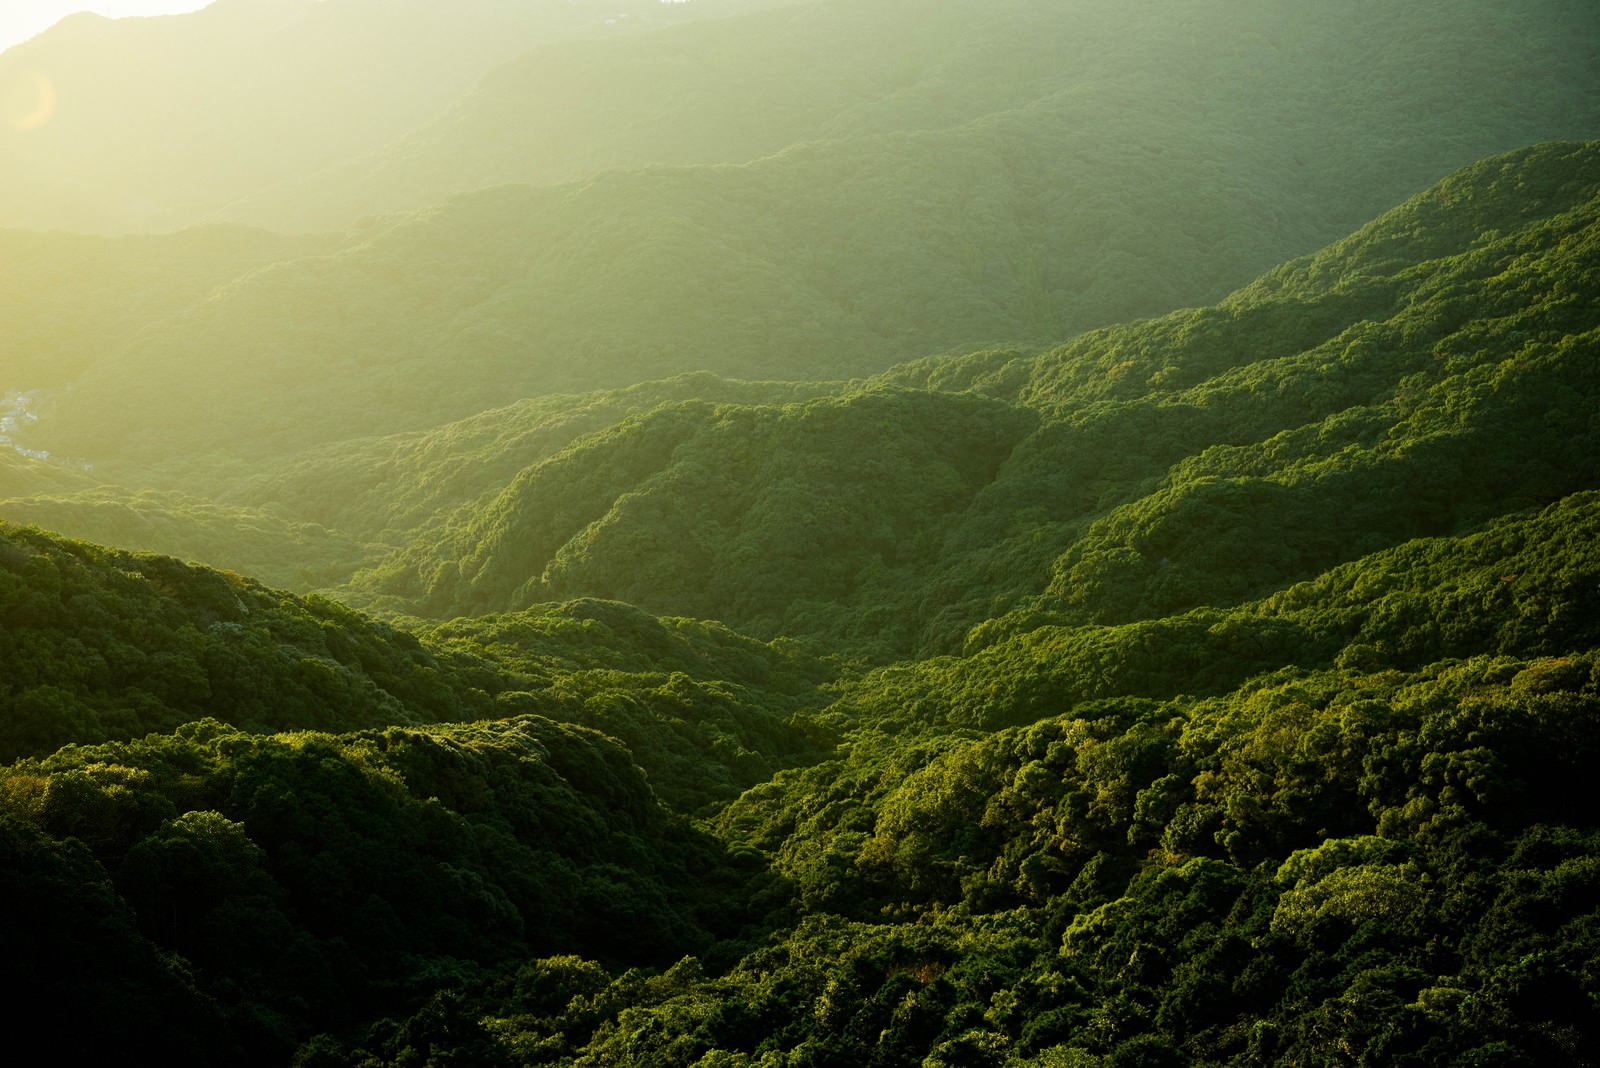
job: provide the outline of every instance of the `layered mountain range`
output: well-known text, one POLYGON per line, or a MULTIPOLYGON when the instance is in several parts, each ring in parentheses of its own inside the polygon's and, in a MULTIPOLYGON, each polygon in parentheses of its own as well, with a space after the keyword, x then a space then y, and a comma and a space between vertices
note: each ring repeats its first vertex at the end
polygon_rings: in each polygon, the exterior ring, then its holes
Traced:
POLYGON ((1600 726, 1600 22, 1584 3, 986 3, 460 4, 224 0, 197 15, 123 23, 83 15, 0 57, 10 128, 0 129, 0 755, 0 895, 14 913, 0 946, 32 969, 10 1022, 62 1057, 275 1065, 992 1066, 1600 1063, 1600 814, 1587 783, 1600 726))
MULTIPOLYGON (((1085 328, 1214 301, 1280 261, 1315 251, 1462 165, 1536 141, 1589 136, 1600 108, 1593 13, 1582 3, 1513 13, 1494 3, 1149 6, 955 2, 909 7, 894 0, 794 5, 693 24, 551 43, 491 71, 459 105, 373 162, 364 181, 403 182, 420 143, 440 146, 426 170, 448 172, 407 194, 352 193, 363 208, 303 220, 196 212, 187 217, 337 229, 299 256, 242 231, 207 231, 219 250, 207 261, 168 237, 49 252, 87 262, 87 288, 48 272, 15 279, 0 310, 0 338, 65 335, 78 342, 74 360, 39 359, 10 388, 64 389, 36 447, 91 463, 153 466, 219 450, 251 461, 350 436, 426 428, 523 396, 617 387, 702 369, 737 378, 826 379, 874 374, 908 358, 996 344, 1048 347, 1085 328), (137 293, 168 279, 184 288, 136 324, 114 313, 130 296, 103 288, 93 266, 122 252, 144 266, 118 276, 137 293), (1426 60, 1395 41, 1425 42, 1426 60), (153 417, 176 403, 184 419, 153 417)), ((240 138, 264 127, 245 104, 194 89, 240 138)), ((308 86, 349 66, 307 59, 293 67, 308 86)), ((234 157, 208 138, 189 133, 181 144, 211 159, 234 157)), ((15 138, 72 132, 67 103, 52 122, 15 138)), ((331 19, 353 0, 327 0, 300 17, 331 19)), ((105 140, 88 133, 75 142, 106 167, 105 140)), ((321 189, 338 184, 314 163, 292 164, 321 189)), ((283 101, 277 125, 314 109, 283 101)), ((399 9, 391 23, 428 35, 399 9)), ((22 249, 4 259, 22 265, 42 256, 22 249)), ((174 148, 161 166, 189 167, 174 148)), ((128 131, 152 152, 159 139, 128 131)), ((133 110, 114 94, 120 121, 133 110)))

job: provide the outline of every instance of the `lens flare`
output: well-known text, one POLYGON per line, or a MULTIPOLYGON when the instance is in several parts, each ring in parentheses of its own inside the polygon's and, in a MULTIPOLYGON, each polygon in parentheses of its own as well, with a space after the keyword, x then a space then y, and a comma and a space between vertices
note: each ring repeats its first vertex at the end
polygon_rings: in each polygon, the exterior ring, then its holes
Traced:
POLYGON ((11 74, 0 87, 0 122, 22 132, 34 131, 44 126, 55 116, 57 105, 56 91, 52 80, 40 70, 24 69, 11 74))

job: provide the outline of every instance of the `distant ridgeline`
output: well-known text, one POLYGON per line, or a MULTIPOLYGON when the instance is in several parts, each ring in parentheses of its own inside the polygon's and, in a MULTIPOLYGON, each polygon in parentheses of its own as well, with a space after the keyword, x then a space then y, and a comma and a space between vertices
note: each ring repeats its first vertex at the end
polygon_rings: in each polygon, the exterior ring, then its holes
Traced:
MULTIPOLYGON (((1593 137, 1600 128, 1600 23, 1590 0, 1439 0, 1130 4, 1108 0, 852 0, 848 3, 518 4, 481 0, 452 6, 448 26, 435 4, 325 0, 274 26, 270 70, 258 44, 273 3, 221 4, 207 13, 212 53, 185 20, 141 20, 139 47, 165 42, 161 78, 127 70, 116 23, 93 22, 0 56, 0 68, 65 64, 58 122, 0 138, 0 206, 45 202, 5 183, 92 195, 107 172, 165 222, 126 218, 138 205, 106 206, 128 227, 229 222, 329 232, 297 240, 220 226, 163 236, 0 235, 0 347, 26 347, 27 366, 71 385, 37 428, 37 449, 91 463, 109 479, 188 492, 226 456, 257 466, 330 441, 434 427, 522 397, 620 387, 699 370, 742 379, 835 379, 877 374, 904 360, 1001 344, 1035 351, 1089 328, 1212 302, 1275 264, 1318 248, 1470 161, 1540 140, 1593 137), (217 89, 225 55, 251 88, 217 89), (130 256, 139 270, 107 274, 104 264, 130 256), (43 361, 37 338, 69 351, 43 361), (339 126, 366 115, 360 137, 339 126)), ((69 212, 15 225, 116 229, 69 212)))
MULTIPOLYGON (((271 516, 250 538, 296 529, 334 572, 343 552, 368 563, 339 593, 390 620, 204 567, 0 523, 0 819, 0 949, 27 980, 9 999, 12 1039, 75 1060, 293 1065, 1004 1066, 1597 1065, 1600 1048, 1600 397, 1600 144, 1547 143, 1472 165, 1319 253, 1283 265, 1213 306, 1093 331, 1045 353, 991 350, 921 360, 850 384, 739 383, 695 374, 603 393, 528 400, 431 431, 313 449, 257 471, 192 468, 189 493, 146 494, 126 507, 166 538, 192 513, 271 516)), ((0 460, 8 517, 54 502, 65 518, 111 493, 21 457, 0 460)))

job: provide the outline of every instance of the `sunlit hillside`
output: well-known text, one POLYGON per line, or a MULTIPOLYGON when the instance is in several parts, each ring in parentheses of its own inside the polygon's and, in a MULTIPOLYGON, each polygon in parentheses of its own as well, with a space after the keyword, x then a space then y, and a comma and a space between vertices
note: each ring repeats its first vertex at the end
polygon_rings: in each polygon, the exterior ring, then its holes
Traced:
POLYGON ((1103 0, 468 0, 222 0, 195 14, 143 20, 77 15, 0 57, 0 896, 0 950, 24 979, 9 1001, 14 1046, 72 1064, 600 1068, 1087 1068, 1600 1064, 1600 613, 1600 13, 1587 0, 1120 3, 1103 0))
MULTIPOLYGON (((207 296, 137 330, 98 309, 120 295, 18 287, 5 333, 40 331, 33 315, 64 299, 87 312, 72 324, 97 354, 37 430, 38 447, 146 481, 150 466, 221 451, 252 462, 343 437, 426 428, 528 395, 615 387, 702 369, 737 378, 836 378, 873 374, 908 358, 995 344, 1048 347, 1085 328, 1211 302, 1283 259, 1312 252, 1473 159, 1538 140, 1590 136, 1600 112, 1592 59, 1599 40, 1586 4, 1541 21, 1494 4, 1193 5, 1174 15, 1159 7, 949 0, 920 9, 887 0, 788 7, 548 47, 489 74, 460 106, 428 127, 448 175, 394 199, 363 192, 369 209, 323 215, 340 233, 315 251, 214 279, 207 296), (456 147, 462 138, 509 157, 504 165, 456 147), (149 420, 141 413, 172 404, 185 418, 149 420)), ((189 272, 183 250, 140 250, 158 271, 189 272)), ((374 173, 408 182, 408 156, 373 162, 374 173)), ((336 177, 306 165, 307 180, 333 189, 336 177)))

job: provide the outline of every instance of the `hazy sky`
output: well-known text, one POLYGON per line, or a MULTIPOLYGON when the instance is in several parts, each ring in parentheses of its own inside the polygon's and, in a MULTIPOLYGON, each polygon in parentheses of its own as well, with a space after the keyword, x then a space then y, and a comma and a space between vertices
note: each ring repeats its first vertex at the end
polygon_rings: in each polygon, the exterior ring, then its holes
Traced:
POLYGON ((192 11, 208 6, 211 0, 97 0, 0 0, 0 51, 26 40, 47 28, 67 15, 80 11, 92 11, 108 17, 119 17, 170 14, 192 11))

